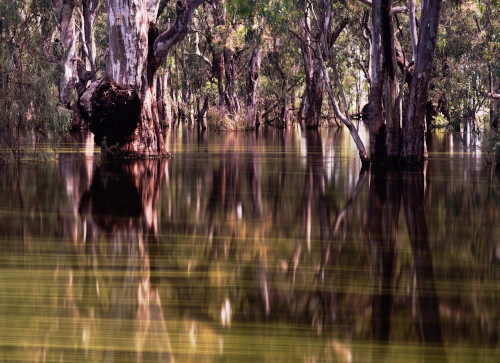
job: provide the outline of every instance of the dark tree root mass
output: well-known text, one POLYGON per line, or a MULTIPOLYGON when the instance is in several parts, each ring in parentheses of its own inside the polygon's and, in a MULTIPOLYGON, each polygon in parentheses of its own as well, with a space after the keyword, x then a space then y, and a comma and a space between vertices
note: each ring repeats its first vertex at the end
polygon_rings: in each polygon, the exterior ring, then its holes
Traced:
POLYGON ((136 91, 132 88, 121 86, 112 81, 104 81, 97 87, 92 96, 92 113, 89 124, 89 128, 95 136, 95 141, 99 146, 104 139, 108 147, 118 144, 120 146, 124 144, 132 135, 141 122, 141 101, 136 91))

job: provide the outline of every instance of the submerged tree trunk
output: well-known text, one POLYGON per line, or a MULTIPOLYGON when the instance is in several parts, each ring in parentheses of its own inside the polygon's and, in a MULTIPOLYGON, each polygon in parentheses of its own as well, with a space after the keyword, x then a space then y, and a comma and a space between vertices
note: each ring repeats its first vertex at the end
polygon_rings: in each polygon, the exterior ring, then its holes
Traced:
POLYGON ((392 9, 392 0, 382 0, 381 12, 382 28, 382 42, 384 57, 383 56, 384 90, 384 98, 386 125, 386 138, 385 142, 387 151, 387 156, 388 160, 393 160, 398 161, 400 153, 400 112, 397 75, 397 68, 395 42, 392 9))
POLYGON ((372 4, 372 21, 371 88, 369 97, 370 105, 370 148, 373 161, 387 160, 398 161, 400 154, 400 99, 398 89, 396 51, 396 41, 394 33, 392 6, 392 0, 374 0, 372 4))
POLYGON ((260 71, 261 57, 261 51, 259 47, 255 47, 251 52, 249 58, 247 69, 246 89, 245 104, 245 128, 249 129, 254 127, 258 124, 257 115, 258 87, 260 71))
MULTIPOLYGON (((306 85, 300 109, 301 107, 299 118, 304 119, 306 128, 316 128, 320 125, 321 119, 321 109, 323 98, 323 80, 321 67, 318 60, 313 56, 312 45, 308 30, 305 30, 303 39, 302 40, 302 50, 306 80, 306 85)), ((307 10, 302 21, 301 22, 304 28, 309 28, 309 15, 307 10)))
POLYGON ((205 0, 178 1, 176 5, 177 18, 171 28, 159 35, 155 23, 157 16, 159 1, 149 0, 139 0, 132 2, 125 0, 106 0, 106 7, 108 22, 109 50, 105 79, 99 81, 90 96, 83 97, 83 106, 90 110, 89 119, 90 129, 95 135, 97 143, 111 151, 115 157, 138 156, 162 156, 167 154, 166 145, 161 134, 156 97, 156 70, 167 59, 170 49, 185 37, 190 28, 193 11, 205 0))
POLYGON ((403 127, 402 159, 409 163, 421 163, 424 158, 424 126, 426 109, 425 105, 427 101, 429 87, 438 33, 438 28, 442 4, 442 0, 431 0, 425 2, 422 11, 420 23, 420 29, 417 47, 417 53, 414 57, 415 61, 415 69, 411 84, 407 110, 406 120, 403 127))
POLYGON ((383 93, 383 80, 381 62, 382 64, 382 54, 381 35, 382 31, 381 16, 381 8, 382 4, 381 0, 373 0, 372 5, 372 15, 371 46, 370 63, 371 67, 370 71, 371 85, 368 102, 369 114, 368 118, 370 135, 370 152, 372 161, 384 160, 387 154, 385 144, 386 132, 383 117, 383 109, 382 105, 383 93))

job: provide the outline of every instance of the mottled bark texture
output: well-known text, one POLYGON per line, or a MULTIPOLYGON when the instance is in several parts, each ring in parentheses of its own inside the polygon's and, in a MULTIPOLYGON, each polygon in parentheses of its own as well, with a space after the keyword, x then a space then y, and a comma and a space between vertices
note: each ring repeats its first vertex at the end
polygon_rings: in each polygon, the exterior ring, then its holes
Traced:
POLYGON ((410 92, 407 109, 406 119, 403 126, 402 160, 408 163, 421 163, 424 159, 424 126, 426 109, 425 105, 427 101, 429 87, 438 33, 438 28, 442 4, 442 0, 426 0, 422 9, 420 24, 420 28, 417 47, 417 53, 414 57, 415 60, 414 73, 410 87, 410 92))
POLYGON ((369 98, 370 108, 369 117, 370 139, 370 153, 373 161, 403 161, 409 163, 421 163, 424 158, 424 125, 429 85, 437 38, 442 0, 429 0, 423 2, 420 23, 420 30, 417 41, 415 27, 414 10, 415 4, 410 1, 410 32, 414 54, 414 70, 412 75, 408 72, 408 66, 402 57, 398 58, 396 53, 400 47, 394 34, 393 17, 397 9, 392 7, 392 0, 373 0, 371 4, 372 8, 371 51, 371 88, 369 98), (401 142, 401 100, 402 84, 398 86, 398 76, 397 69, 399 59, 403 75, 402 80, 409 82, 410 94, 404 108, 403 136, 401 142))
POLYGON ((63 1, 55 1, 54 4, 59 13, 60 25, 60 41, 66 52, 65 58, 61 59, 64 69, 59 86, 59 100, 67 107, 72 109, 72 92, 78 82, 77 65, 77 47, 76 49, 78 34, 75 25, 75 12, 76 0, 65 0, 63 1))
POLYGON ((251 51, 249 58, 247 69, 246 89, 245 104, 245 128, 250 129, 255 127, 257 123, 257 112, 258 90, 258 86, 260 70, 261 60, 261 52, 260 48, 256 47, 251 51))
POLYGON ((99 124, 99 128, 93 127, 101 133, 96 136, 96 140, 107 140, 106 145, 116 157, 139 156, 160 156, 167 155, 166 145, 160 127, 156 95, 157 69, 167 58, 172 47, 183 39, 189 31, 193 12, 205 0, 177 1, 176 6, 177 17, 171 28, 159 35, 155 24, 160 1, 148 0, 105 0, 108 19, 109 50, 107 59, 106 76, 99 87, 95 87, 91 97, 83 96, 83 103, 90 98, 91 103, 82 106, 90 109, 90 124, 99 124), (120 108, 131 110, 123 121, 105 116, 110 114, 111 110, 120 108), (139 101, 139 115, 135 114, 137 97, 139 101), (98 100, 105 92, 107 99, 98 100), (135 129, 131 130, 135 116, 135 129), (92 109, 95 104, 98 108, 92 109), (99 91, 105 89, 104 93, 99 91))

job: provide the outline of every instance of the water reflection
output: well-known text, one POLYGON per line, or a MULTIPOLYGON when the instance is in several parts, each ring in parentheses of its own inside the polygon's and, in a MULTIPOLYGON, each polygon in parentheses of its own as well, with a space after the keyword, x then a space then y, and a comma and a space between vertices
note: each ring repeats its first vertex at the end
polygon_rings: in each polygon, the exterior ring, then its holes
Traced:
POLYGON ((499 331, 499 226, 500 178, 468 157, 445 159, 430 146, 431 159, 425 169, 402 170, 379 166, 360 171, 355 157, 346 152, 349 136, 329 131, 260 130, 249 134, 212 134, 180 129, 171 139, 175 157, 167 161, 137 160, 117 165, 100 162, 85 145, 65 147, 57 164, 9 167, 1 171, 0 186, 2 249, 0 269, 0 325, 0 355, 16 361, 219 361, 401 361, 416 360, 457 361, 496 360, 499 331))
MULTIPOLYGON (((424 203, 425 183, 424 185, 425 168, 406 168, 401 171, 389 166, 372 166, 369 203, 370 223, 370 240, 372 264, 372 333, 375 341, 391 341, 392 319, 396 296, 397 260, 400 207, 402 199, 406 224, 413 258, 411 277, 409 284, 410 293, 408 297, 409 307, 406 312, 410 317, 414 330, 422 343, 441 346, 443 341, 432 256, 430 249, 424 203)), ((433 355, 441 361, 446 361, 444 350, 434 350, 433 355)), ((378 354, 386 355, 383 350, 379 350, 378 354)))

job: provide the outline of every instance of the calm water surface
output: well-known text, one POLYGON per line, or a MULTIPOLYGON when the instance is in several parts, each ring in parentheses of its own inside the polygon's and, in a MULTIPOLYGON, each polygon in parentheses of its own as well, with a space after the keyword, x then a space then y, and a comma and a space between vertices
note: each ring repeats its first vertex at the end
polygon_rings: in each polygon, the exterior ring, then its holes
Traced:
POLYGON ((330 361, 349 362, 499 362, 500 351, 500 174, 484 163, 475 151, 444 134, 434 134, 429 143, 430 159, 421 169, 397 169, 378 166, 363 172, 348 133, 325 129, 317 132, 262 130, 256 133, 201 134, 195 131, 176 131, 168 137, 174 158, 158 161, 133 161, 118 165, 101 162, 91 140, 80 134, 64 142, 57 161, 0 166, 0 361, 39 362, 166 362, 250 362, 330 361))

